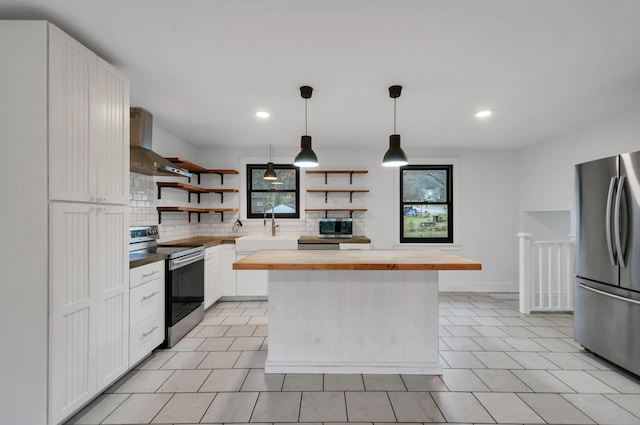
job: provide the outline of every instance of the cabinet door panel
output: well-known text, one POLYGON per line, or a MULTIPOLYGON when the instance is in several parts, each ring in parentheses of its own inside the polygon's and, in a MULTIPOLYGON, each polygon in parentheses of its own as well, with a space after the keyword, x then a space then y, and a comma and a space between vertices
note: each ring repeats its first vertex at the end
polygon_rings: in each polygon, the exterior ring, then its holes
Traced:
POLYGON ((49 189, 50 199, 55 200, 82 201, 86 202, 94 200, 95 194, 95 156, 90 142, 89 117, 90 87, 95 77, 96 55, 53 25, 49 25, 49 189))
POLYGON ((128 207, 122 206, 99 206, 96 216, 96 226, 94 236, 96 238, 94 262, 95 266, 92 274, 95 284, 99 315, 97 319, 99 339, 96 341, 98 389, 104 388, 128 369, 129 294, 128 230, 128 207))
POLYGON ((216 254, 216 259, 213 270, 212 275, 214 276, 213 289, 213 296, 212 303, 216 302, 222 297, 223 287, 222 264, 222 247, 217 245, 214 249, 216 254))
POLYGON ((91 233, 95 218, 95 207, 84 204, 51 203, 50 208, 50 361, 49 375, 51 422, 57 423, 94 396, 96 388, 96 364, 92 349, 92 339, 95 335, 94 321, 92 320, 96 307, 91 286, 91 265, 90 254, 92 246, 91 233))
POLYGON ((129 83, 127 77, 98 57, 97 62, 96 76, 97 80, 91 98, 91 142, 95 149, 98 159, 96 166, 97 197, 103 202, 115 204, 128 205, 129 199, 129 83))
POLYGON ((235 245, 221 245, 221 273, 223 281, 223 296, 237 296, 236 285, 236 270, 233 270, 233 264, 236 260, 235 245))

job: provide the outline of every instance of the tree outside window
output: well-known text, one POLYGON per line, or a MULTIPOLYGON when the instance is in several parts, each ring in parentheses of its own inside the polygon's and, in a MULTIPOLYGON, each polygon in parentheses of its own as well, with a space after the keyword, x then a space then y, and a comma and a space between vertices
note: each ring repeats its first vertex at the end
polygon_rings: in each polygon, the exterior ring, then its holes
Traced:
POLYGON ((274 181, 262 179, 267 168, 265 164, 247 164, 247 218, 263 218, 265 211, 270 217, 272 213, 272 207, 266 205, 270 202, 273 206, 273 210, 276 218, 299 218, 299 169, 293 165, 287 164, 277 164, 274 166, 278 179, 274 181))
POLYGON ((453 184, 452 179, 453 165, 408 165, 400 168, 400 191, 401 195, 400 210, 400 243, 453 243, 453 184))

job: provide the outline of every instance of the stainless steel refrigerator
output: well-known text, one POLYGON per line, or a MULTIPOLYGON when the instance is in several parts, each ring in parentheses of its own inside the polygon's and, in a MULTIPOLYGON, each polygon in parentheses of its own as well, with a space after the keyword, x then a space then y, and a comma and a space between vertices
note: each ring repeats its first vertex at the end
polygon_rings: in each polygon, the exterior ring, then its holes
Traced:
POLYGON ((576 277, 574 321, 574 339, 583 347, 640 376, 640 151, 579 164, 575 168, 576 234, 575 265, 576 277))

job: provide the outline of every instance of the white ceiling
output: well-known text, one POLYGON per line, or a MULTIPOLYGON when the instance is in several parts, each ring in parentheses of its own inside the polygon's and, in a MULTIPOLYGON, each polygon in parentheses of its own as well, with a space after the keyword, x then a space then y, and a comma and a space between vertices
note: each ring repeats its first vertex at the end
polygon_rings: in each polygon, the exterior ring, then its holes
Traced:
POLYGON ((511 148, 541 141, 640 105, 640 1, 634 0, 314 0, 0 0, 0 19, 49 19, 130 76, 132 105, 151 110, 157 124, 195 146, 297 147, 304 130, 304 104, 298 89, 303 84, 315 88, 309 103, 309 131, 315 147, 366 146, 384 150, 393 131, 393 102, 386 88, 397 83, 405 88, 397 101, 398 129, 405 151, 420 146, 511 148), (480 108, 495 108, 493 119, 481 121, 472 116, 480 108), (263 121, 254 116, 257 110, 269 110, 271 118, 263 121))

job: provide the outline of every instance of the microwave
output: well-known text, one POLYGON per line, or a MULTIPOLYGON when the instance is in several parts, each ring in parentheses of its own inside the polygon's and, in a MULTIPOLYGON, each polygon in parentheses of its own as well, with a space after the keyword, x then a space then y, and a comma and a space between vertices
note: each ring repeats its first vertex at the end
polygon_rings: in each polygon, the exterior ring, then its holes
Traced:
POLYGON ((353 238, 352 223, 352 218, 344 219, 327 218, 325 219, 319 219, 319 238, 353 238))

